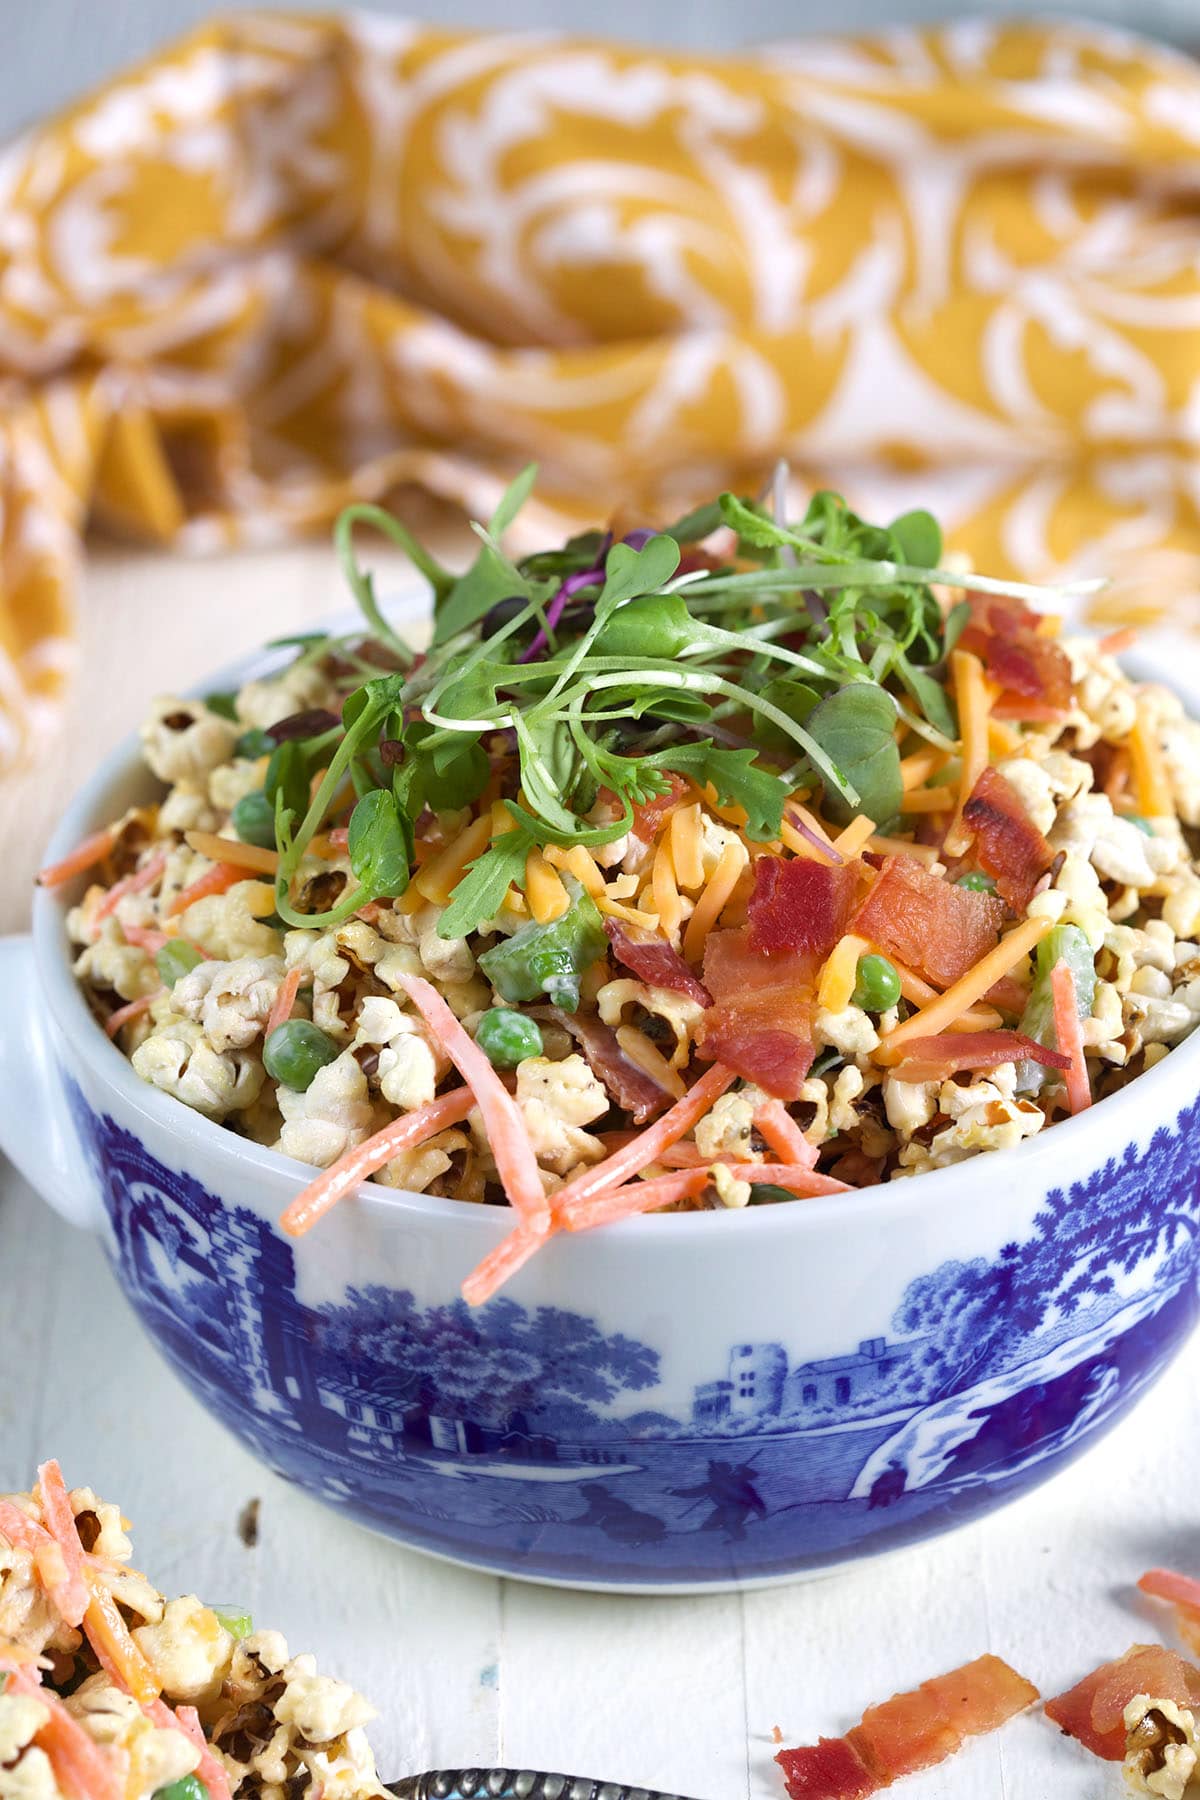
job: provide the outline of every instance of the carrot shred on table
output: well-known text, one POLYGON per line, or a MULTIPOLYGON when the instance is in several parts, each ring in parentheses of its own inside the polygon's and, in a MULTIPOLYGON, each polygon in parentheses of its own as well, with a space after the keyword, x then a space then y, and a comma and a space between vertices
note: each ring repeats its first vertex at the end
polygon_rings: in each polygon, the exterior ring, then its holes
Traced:
POLYGON ((293 1238, 303 1236, 346 1195, 398 1155, 466 1118, 477 1103, 471 1088, 464 1086, 436 1099, 395 1120, 347 1152, 307 1185, 289 1204, 280 1217, 280 1228, 293 1238))
POLYGON ((1133 648, 1138 639, 1138 630, 1130 625, 1116 629, 1100 638, 1096 647, 1103 653, 1109 655, 1120 655, 1133 648))
POLYGON ((1059 961, 1051 972, 1054 1023, 1058 1050, 1071 1058, 1070 1065, 1062 1074, 1071 1113, 1076 1114, 1093 1104, 1077 1002, 1075 978, 1070 966, 1064 961, 1059 961))
POLYGON ((270 1037, 271 1033, 290 1018, 303 977, 304 970, 298 965, 286 974, 281 984, 267 1020, 264 1033, 264 1038, 270 1037))
POLYGON ((758 1107, 753 1116, 752 1124, 770 1147, 783 1161, 811 1169, 815 1167, 820 1150, 807 1139, 782 1102, 775 1098, 769 1098, 758 1107))
POLYGON ((479 1306, 485 1303, 545 1245, 558 1228, 553 1223, 547 1231, 533 1231, 522 1222, 504 1237, 462 1282, 461 1293, 469 1305, 479 1306))
POLYGON ((149 994, 140 996, 114 1011, 106 1020, 104 1025, 105 1033, 110 1039, 115 1037, 124 1025, 147 1011, 166 990, 161 987, 149 994))
POLYGON ((85 1635, 103 1669, 118 1686, 129 1693, 143 1706, 151 1703, 161 1693, 161 1684, 142 1650, 133 1638, 112 1594, 98 1572, 89 1568, 85 1576, 90 1600, 82 1620, 85 1635))
POLYGON ((43 1685, 33 1671, 23 1663, 9 1662, 7 1668, 10 1689, 34 1699, 48 1711, 49 1719, 36 1733, 33 1741, 46 1754, 59 1787, 68 1800, 124 1800, 124 1785, 118 1765, 92 1738, 80 1722, 69 1713, 57 1695, 43 1685))
POLYGON ((556 1214, 569 1202, 588 1198, 623 1184, 658 1159, 661 1152, 684 1136, 710 1109, 736 1078, 735 1073, 719 1062, 715 1062, 685 1095, 654 1123, 601 1162, 577 1173, 558 1190, 553 1201, 556 1214))
POLYGON ((191 884, 177 893, 165 910, 165 917, 169 918, 184 912, 196 901, 209 896, 222 894, 237 883, 248 878, 246 868, 226 861, 217 864, 191 884))
POLYGON ((491 1063, 466 1032, 436 989, 422 977, 401 974, 397 981, 425 1021, 426 1026, 472 1090, 480 1110, 492 1155, 505 1193, 529 1230, 545 1234, 550 1224, 550 1211, 539 1169, 519 1108, 500 1080, 491 1063))
POLYGON ((120 901, 129 895, 150 886, 161 877, 167 862, 167 851, 159 851, 141 869, 121 879, 110 888, 91 917, 92 935, 97 935, 97 928, 102 920, 114 911, 120 901))
POLYGON ((1173 1570, 1156 1568, 1141 1574, 1136 1585, 1145 1594, 1200 1613, 1200 1581, 1173 1570))
POLYGON ((85 1584, 83 1550, 59 1463, 52 1459, 38 1467, 38 1488, 45 1525, 61 1554, 63 1565, 62 1580, 54 1582, 50 1597, 65 1622, 73 1627, 79 1627, 88 1605, 88 1590, 85 1584))
POLYGON ((74 877, 95 867, 110 853, 117 841, 120 831, 120 825, 110 825, 86 838, 66 857, 39 870, 35 878, 37 885, 45 887, 58 886, 74 877))
POLYGON ((211 832, 198 830, 189 830, 184 834, 186 843, 198 853, 217 863, 235 865, 263 874, 274 875, 278 867, 278 852, 263 846, 252 845, 211 832))
POLYGON ((197 1710, 193 1706, 181 1705, 173 1709, 159 1697, 142 1707, 148 1718, 162 1729, 174 1729, 182 1733, 201 1755, 195 1774, 208 1791, 209 1800, 233 1800, 225 1768, 205 1737, 197 1710))

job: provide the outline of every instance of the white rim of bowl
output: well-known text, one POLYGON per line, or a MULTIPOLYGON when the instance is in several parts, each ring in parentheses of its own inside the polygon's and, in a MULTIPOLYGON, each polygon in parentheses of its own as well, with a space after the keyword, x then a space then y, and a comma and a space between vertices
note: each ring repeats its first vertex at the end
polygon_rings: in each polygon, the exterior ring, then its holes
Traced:
MULTIPOLYGON (((36 889, 32 912, 36 966, 46 982, 52 1013, 65 1036, 79 1038, 96 1058, 100 1074, 133 1111, 203 1151, 227 1152, 286 1189, 298 1191, 321 1173, 277 1150, 251 1142, 140 1079, 128 1059, 97 1022, 72 971, 64 919, 75 882, 58 889, 36 889)), ((1028 1176, 1042 1159, 1085 1147, 1084 1133, 1095 1121, 1091 1108, 1005 1150, 980 1153, 944 1168, 841 1193, 815 1196, 777 1205, 689 1214, 643 1214, 603 1228, 606 1241, 731 1230, 787 1231, 841 1217, 857 1220, 877 1212, 919 1209, 927 1198, 944 1199, 966 1170, 1028 1176)), ((67 854, 88 833, 107 822, 106 797, 115 786, 136 776, 142 767, 137 730, 122 740, 73 796, 45 849, 45 863, 67 854)), ((494 1237, 512 1230, 512 1210, 382 1186, 367 1179, 352 1197, 396 1215, 416 1215, 431 1223, 481 1227, 494 1237)), ((1200 1055, 1199 1027, 1157 1064, 1096 1105, 1115 1127, 1118 1110, 1129 1112, 1140 1092, 1147 1102, 1200 1055)), ((287 662, 287 650, 259 649, 235 660, 185 692, 195 699, 268 673, 287 662)), ((422 590, 399 594, 388 609, 401 620, 423 611, 428 602, 422 590)), ((1148 1108, 1145 1122, 1128 1119, 1125 1127, 1130 1143, 1171 1122, 1148 1108)), ((1133 659, 1144 663, 1146 678, 1172 685, 1169 671, 1144 653, 1133 659)), ((351 629, 359 616, 340 614, 326 627, 332 631, 351 629)))

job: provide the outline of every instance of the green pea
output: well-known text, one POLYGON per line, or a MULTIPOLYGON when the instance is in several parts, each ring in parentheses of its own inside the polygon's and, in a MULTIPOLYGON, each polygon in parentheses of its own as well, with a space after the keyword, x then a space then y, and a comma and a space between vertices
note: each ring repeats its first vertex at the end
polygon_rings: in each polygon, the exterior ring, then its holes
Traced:
POLYGON ((957 879, 956 885, 972 891, 988 893, 995 891, 995 882, 991 877, 980 871, 973 871, 965 874, 957 879))
POLYGON ((527 1058, 540 1055, 543 1049, 542 1033, 537 1023, 519 1012, 505 1008, 493 1008, 483 1015, 476 1030, 476 1041, 494 1067, 501 1069, 512 1069, 527 1058))
POLYGON ((200 951, 185 939, 170 940, 159 949, 155 957, 155 964, 165 986, 172 989, 179 979, 197 966, 203 959, 200 951))
POLYGON ((1146 835, 1152 837, 1154 834, 1153 829, 1149 822, 1144 816, 1132 813, 1124 815, 1125 819, 1146 835))
POLYGON ((265 731, 258 727, 253 727, 243 733, 237 740, 234 747, 235 757, 246 760, 256 760, 264 755, 270 755, 276 747, 275 742, 265 731))
POLYGON ((857 979, 852 998, 854 1005, 868 1012, 880 1013, 896 1005, 901 996, 900 977, 891 962, 877 954, 871 953, 859 959, 857 979))
POLYGON ((210 1800, 209 1788, 195 1776, 190 1774, 154 1792, 153 1800, 210 1800))
POLYGON ((237 717, 236 708, 236 693, 231 692, 214 692, 205 696, 204 705, 211 711, 231 722, 236 722, 237 717))
POLYGON ((339 1053, 338 1046, 317 1026, 305 1020, 288 1020, 269 1034, 264 1045, 263 1062, 269 1075, 293 1091, 302 1092, 308 1089, 320 1068, 335 1060, 339 1053))
POLYGON ((237 801, 232 810, 231 821, 238 836, 245 843, 271 849, 275 847, 274 807, 263 791, 259 790, 245 795, 237 801))

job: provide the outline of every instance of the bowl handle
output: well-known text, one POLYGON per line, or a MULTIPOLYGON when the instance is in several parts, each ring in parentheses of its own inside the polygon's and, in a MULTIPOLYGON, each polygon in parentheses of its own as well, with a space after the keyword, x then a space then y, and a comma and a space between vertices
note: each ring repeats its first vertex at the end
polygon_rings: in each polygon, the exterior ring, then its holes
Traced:
POLYGON ((5 995, 7 1017, 21 1026, 0 1032, 0 1147, 30 1184, 71 1224, 97 1229, 102 1217, 95 1179, 82 1154, 69 1115, 52 1045, 50 1023, 36 978, 32 937, 13 936, 0 939, 0 991, 5 995))

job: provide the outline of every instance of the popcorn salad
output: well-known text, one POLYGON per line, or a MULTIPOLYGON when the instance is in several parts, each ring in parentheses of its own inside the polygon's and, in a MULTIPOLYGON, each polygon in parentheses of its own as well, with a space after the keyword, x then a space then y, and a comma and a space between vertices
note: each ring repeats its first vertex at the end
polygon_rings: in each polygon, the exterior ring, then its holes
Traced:
POLYGON ((1131 682, 1116 658, 1129 639, 1062 636, 1056 611, 1075 596, 941 569, 941 532, 925 513, 870 527, 833 495, 818 493, 798 527, 730 495, 664 531, 592 532, 514 564, 499 541, 531 483, 527 471, 502 502, 467 573, 444 572, 387 512, 349 508, 335 535, 366 624, 355 635, 298 640, 283 671, 227 694, 158 700, 141 730, 146 763, 164 788, 40 877, 89 880, 68 919, 78 975, 101 1021, 143 1079, 240 1135, 323 1170, 283 1217, 297 1235, 368 1175, 389 1186, 513 1208, 514 1231, 463 1287, 482 1302, 556 1230, 584 1230, 641 1211, 745 1207, 899 1179, 1014 1145, 1110 1093, 1164 1056, 1200 1019, 1200 728, 1167 689, 1131 682), (352 546, 360 522, 404 543, 435 591, 433 647, 416 655, 384 619, 352 546))
POLYGON ((33 1493, 0 1496, 0 1800, 265 1800, 321 1795, 324 1800, 373 1800, 384 1795, 363 1730, 374 1710, 346 1684, 318 1673, 312 1656, 292 1657, 278 1632, 253 1630, 250 1619, 204 1605, 193 1595, 167 1600, 129 1561, 132 1548, 121 1512, 85 1487, 67 1491, 57 1462, 43 1464, 33 1493))

